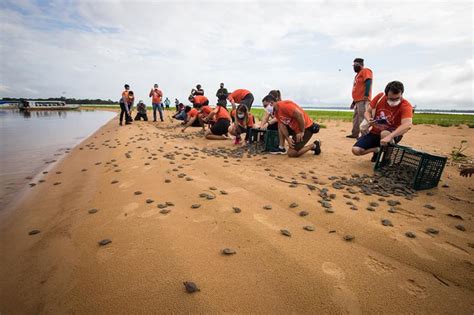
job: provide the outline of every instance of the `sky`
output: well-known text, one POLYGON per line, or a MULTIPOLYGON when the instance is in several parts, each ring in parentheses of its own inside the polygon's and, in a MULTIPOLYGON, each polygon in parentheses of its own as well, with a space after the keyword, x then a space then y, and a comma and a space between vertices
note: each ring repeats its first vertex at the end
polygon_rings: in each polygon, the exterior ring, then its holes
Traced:
POLYGON ((405 98, 418 108, 474 110, 473 74, 474 70, 473 51, 473 1, 411 1, 399 0, 337 1, 108 1, 56 1, 0 0, 0 97, 26 97, 30 98, 59 97, 119 100, 124 84, 129 83, 137 98, 149 103, 148 93, 155 82, 172 101, 176 98, 185 101, 195 84, 201 84, 212 103, 216 102, 215 93, 222 81, 230 92, 241 87, 254 93, 257 105, 270 89, 280 89, 283 99, 290 99, 303 106, 350 106, 354 74, 352 63, 354 58, 361 57, 374 74, 373 94, 381 92, 389 81, 398 80, 405 84, 405 98))

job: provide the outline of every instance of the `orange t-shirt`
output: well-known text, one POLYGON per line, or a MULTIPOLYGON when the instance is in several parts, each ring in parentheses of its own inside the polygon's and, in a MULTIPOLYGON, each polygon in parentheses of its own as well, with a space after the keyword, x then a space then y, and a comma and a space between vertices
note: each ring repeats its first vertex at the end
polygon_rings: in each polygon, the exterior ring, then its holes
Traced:
POLYGON ((230 101, 234 101, 236 103, 240 103, 243 98, 249 94, 251 92, 245 89, 238 89, 228 95, 227 99, 230 101))
POLYGON ((205 106, 202 106, 200 110, 201 110, 201 113, 203 117, 207 117, 210 113, 212 110, 213 109, 209 106, 207 105, 203 105, 205 106))
POLYGON ((129 92, 128 90, 124 90, 122 93, 122 99, 124 102, 128 102, 128 98, 129 92))
POLYGON ((206 96, 200 95, 196 95, 193 100, 194 104, 204 104, 207 100, 208 102, 208 98, 206 96))
MULTIPOLYGON (((365 94, 365 81, 368 79, 373 79, 373 75, 371 70, 368 68, 363 68, 360 72, 356 74, 353 85, 352 96, 352 97, 355 102, 364 100, 365 94)), ((370 101, 371 97, 372 85, 369 91, 369 99, 370 101)))
POLYGON ((412 118, 413 116, 412 106, 407 100, 403 99, 399 105, 395 107, 389 106, 387 102, 387 98, 384 93, 380 93, 374 97, 370 104, 370 107, 375 110, 374 120, 386 119, 386 123, 382 123, 373 125, 370 132, 374 134, 380 134, 384 130, 393 131, 401 125, 401 120, 407 118, 412 118))
POLYGON ((217 112, 215 116, 215 120, 218 121, 220 119, 225 119, 230 120, 230 115, 228 111, 224 108, 221 106, 217 106, 217 112))
POLYGON ((245 127, 245 123, 243 119, 239 119, 237 116, 236 110, 232 110, 231 112, 231 116, 234 117, 235 121, 237 121, 239 125, 240 125, 247 128, 253 128, 255 121, 253 114, 249 113, 248 116, 247 124, 245 127))
POLYGON ((153 89, 150 93, 151 98, 152 96, 152 103, 161 103, 162 97, 162 91, 158 89, 153 89))
POLYGON ((198 116, 198 110, 196 108, 192 108, 187 114, 187 115, 189 118, 193 118, 198 116))
POLYGON ((275 118, 281 123, 288 126, 290 128, 296 133, 304 132, 304 130, 300 130, 300 127, 298 122, 294 115, 296 111, 300 111, 303 115, 304 123, 304 129, 311 127, 313 123, 312 119, 308 116, 302 108, 295 103, 289 100, 285 100, 277 102, 278 109, 275 113, 275 118))

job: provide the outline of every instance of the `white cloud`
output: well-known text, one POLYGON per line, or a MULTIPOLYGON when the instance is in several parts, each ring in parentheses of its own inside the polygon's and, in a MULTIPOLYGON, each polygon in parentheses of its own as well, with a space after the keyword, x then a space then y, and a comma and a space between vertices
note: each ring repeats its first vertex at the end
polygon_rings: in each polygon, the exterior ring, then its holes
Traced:
POLYGON ((279 88, 283 95, 302 104, 323 105, 349 105, 353 74, 351 67, 352 58, 362 56, 374 71, 374 93, 383 89, 387 82, 396 79, 405 82, 408 99, 423 107, 440 107, 447 106, 473 109, 472 76, 472 3, 468 1, 448 2, 409 1, 307 2, 289 2, 281 3, 246 1, 197 2, 133 1, 93 1, 71 2, 53 1, 45 8, 25 0, 14 4, 7 2, 0 9, 0 85, 12 87, 9 91, 0 89, 0 96, 48 97, 61 95, 66 90, 66 97, 118 99, 124 83, 129 83, 139 98, 146 100, 149 87, 158 82, 168 97, 184 99, 196 83, 201 83, 212 100, 219 83, 224 81, 229 89, 246 88, 253 92, 258 102, 269 89, 279 88), (26 87, 39 93, 28 92, 26 87))

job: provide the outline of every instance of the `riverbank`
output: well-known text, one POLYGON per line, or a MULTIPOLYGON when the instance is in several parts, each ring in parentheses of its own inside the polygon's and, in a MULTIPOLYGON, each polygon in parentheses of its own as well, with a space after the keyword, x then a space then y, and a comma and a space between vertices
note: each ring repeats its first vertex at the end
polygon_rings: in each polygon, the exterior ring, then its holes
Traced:
MULTIPOLYGON (((447 165, 440 183, 448 186, 420 192, 413 200, 392 196, 381 200, 379 196, 337 190, 332 187, 333 177, 372 174, 370 157, 356 157, 349 154, 353 141, 346 138, 352 124, 338 120, 327 121, 319 135, 323 144, 323 152, 319 157, 308 154, 298 159, 281 156, 243 154, 240 158, 207 155, 211 151, 225 156, 226 149, 235 149, 230 142, 206 142, 196 130, 189 129, 184 134, 167 120, 163 123, 138 122, 120 128, 116 117, 76 147, 32 188, 24 201, 9 213, 0 213, 0 313, 118 313, 141 312, 208 313, 212 312, 267 313, 448 313, 471 314, 474 310, 474 279, 472 206, 474 183, 472 178, 460 178, 457 165, 447 165), (309 183, 336 196, 331 200, 333 213, 328 213, 320 202, 319 190, 310 190, 306 185, 291 185, 292 181, 309 183), (185 292, 183 281, 194 281, 202 291, 190 295, 185 292), (220 252, 225 248, 234 249, 237 254, 226 256, 220 252), (390 213, 388 199, 400 202, 390 213), (103 247, 98 244, 103 238, 113 241, 103 247), (383 219, 390 220, 393 226, 381 225, 383 219), (291 237, 282 235, 280 229, 289 230, 291 237), (405 232, 413 232, 417 238, 406 237, 405 232), (348 234, 356 237, 351 241, 343 240, 348 234), (303 230, 303 226, 314 226, 314 231, 303 230), (428 228, 436 229, 438 233, 425 233, 428 228), (359 209, 351 211, 348 201, 359 209), (299 216, 302 210, 309 212, 307 216, 299 216), (39 230, 38 234, 28 235, 33 230, 39 230)), ((466 139, 469 145, 464 154, 474 157, 474 129, 463 126, 447 128, 418 124, 403 138, 403 144, 434 153, 448 155, 454 146, 466 139)))

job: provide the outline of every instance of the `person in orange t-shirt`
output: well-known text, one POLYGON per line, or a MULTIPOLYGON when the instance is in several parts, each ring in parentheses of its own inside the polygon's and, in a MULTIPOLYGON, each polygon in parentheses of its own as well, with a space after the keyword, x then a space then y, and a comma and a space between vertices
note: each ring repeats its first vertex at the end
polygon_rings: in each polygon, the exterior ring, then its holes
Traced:
POLYGON ((208 116, 204 118, 204 121, 207 122, 214 120, 215 122, 210 129, 207 130, 205 134, 206 139, 211 140, 225 140, 229 139, 227 135, 231 120, 230 115, 225 106, 226 105, 217 105, 215 109, 211 111, 208 116))
POLYGON ((310 145, 306 145, 311 138, 313 134, 319 132, 319 125, 314 123, 301 107, 289 100, 278 101, 274 95, 268 94, 262 101, 265 107, 269 107, 269 109, 278 121, 279 140, 280 142, 279 147, 274 149, 269 153, 276 154, 285 154, 284 142, 287 141, 289 145, 288 154, 289 157, 298 157, 311 150, 318 156, 321 152, 321 142, 319 139, 315 141, 310 145))
POLYGON ((253 94, 249 91, 245 89, 238 89, 228 95, 227 98, 230 102, 232 105, 232 110, 236 109, 236 104, 244 104, 250 112, 253 102, 254 102, 254 98, 253 94))
POLYGON ((122 96, 119 102, 121 110, 119 117, 119 125, 121 126, 125 115, 125 124, 130 124, 132 120, 130 111, 128 106, 129 102, 129 93, 130 88, 128 84, 125 84, 124 87, 125 90, 122 92, 122 96))
POLYGON ((183 128, 182 131, 183 133, 189 126, 196 127, 202 127, 204 131, 204 126, 199 118, 199 112, 197 108, 196 107, 190 108, 192 107, 186 107, 185 111, 186 113, 186 120, 183 128))
POLYGON ((163 94, 162 91, 158 88, 158 84, 154 84, 154 86, 151 90, 148 97, 152 97, 152 101, 153 115, 154 119, 152 120, 155 122, 157 121, 156 112, 157 109, 159 111, 160 119, 163 123, 163 119, 162 98, 163 94))
POLYGON ((355 58, 353 64, 353 68, 356 73, 354 80, 352 92, 352 97, 353 101, 350 108, 354 109, 353 120, 353 126, 351 134, 345 137, 352 138, 358 138, 359 134, 364 135, 368 132, 360 129, 360 125, 364 119, 364 115, 371 98, 373 75, 372 71, 368 68, 364 68, 364 59, 360 58, 355 58))
POLYGON ((375 162, 381 145, 384 146, 390 143, 398 143, 402 138, 405 133, 409 131, 412 127, 413 109, 411 104, 407 100, 403 98, 404 88, 403 84, 398 81, 391 81, 386 87, 384 93, 379 93, 371 102, 365 113, 365 118, 368 122, 368 127, 371 127, 370 132, 359 138, 352 148, 353 155, 363 155, 373 153, 372 161, 375 162))
POLYGON ((191 103, 196 106, 209 105, 209 101, 207 97, 203 95, 198 95, 194 96, 189 96, 189 98, 188 98, 191 103))
POLYGON ((236 145, 240 144, 241 140, 241 134, 245 133, 245 141, 247 141, 249 136, 249 132, 251 128, 255 125, 255 121, 254 116, 250 113, 245 105, 241 104, 237 108, 237 109, 232 111, 231 116, 233 117, 234 123, 230 126, 229 131, 231 135, 235 136, 235 140, 234 144, 236 145))

